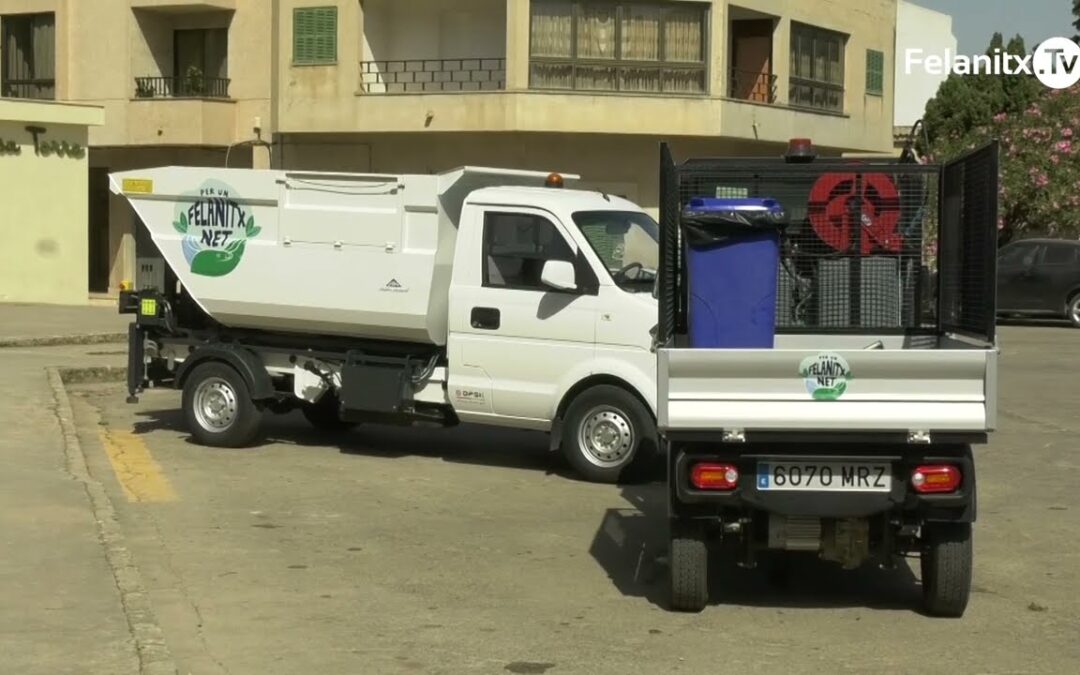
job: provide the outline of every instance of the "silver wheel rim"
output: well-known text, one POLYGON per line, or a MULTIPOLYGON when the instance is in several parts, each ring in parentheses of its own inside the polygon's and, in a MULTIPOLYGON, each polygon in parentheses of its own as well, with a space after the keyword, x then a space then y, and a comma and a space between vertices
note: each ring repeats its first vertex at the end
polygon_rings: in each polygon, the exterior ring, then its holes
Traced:
POLYGON ((195 391, 193 405, 196 418, 199 423, 204 429, 215 432, 220 432, 228 429, 234 424, 238 411, 237 396, 232 386, 224 379, 217 377, 211 377, 201 382, 195 391))
POLYGON ((1070 318, 1073 323, 1080 326, 1080 298, 1075 299, 1070 307, 1070 318))
POLYGON ((591 463, 600 467, 613 467, 624 463, 634 448, 635 435, 633 427, 625 413, 614 407, 605 405, 594 408, 585 415, 579 429, 579 446, 584 457, 591 463))

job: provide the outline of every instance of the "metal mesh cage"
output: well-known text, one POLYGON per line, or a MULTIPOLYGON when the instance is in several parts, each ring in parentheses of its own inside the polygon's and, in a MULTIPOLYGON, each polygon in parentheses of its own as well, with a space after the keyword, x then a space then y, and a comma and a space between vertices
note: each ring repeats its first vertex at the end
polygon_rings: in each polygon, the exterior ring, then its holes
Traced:
POLYGON ((686 289, 680 225, 682 210, 693 198, 770 198, 779 201, 787 213, 776 283, 776 325, 778 332, 854 332, 911 333, 941 331, 945 320, 953 327, 984 330, 986 317, 993 317, 992 286, 994 251, 985 249, 988 236, 992 241, 996 220, 996 151, 988 148, 946 167, 899 162, 891 159, 832 159, 790 164, 782 159, 706 159, 674 164, 666 147, 662 150, 660 312, 659 340, 686 332, 686 289), (944 240, 938 241, 944 218, 949 218, 944 240), (943 185, 949 190, 944 211, 941 201, 943 185), (940 280, 943 297, 936 297, 940 280))
POLYGON ((940 320, 944 330, 994 339, 996 323, 996 261, 998 204, 999 146, 993 142, 945 166, 942 183, 942 219, 948 226, 942 228, 940 240, 940 320))

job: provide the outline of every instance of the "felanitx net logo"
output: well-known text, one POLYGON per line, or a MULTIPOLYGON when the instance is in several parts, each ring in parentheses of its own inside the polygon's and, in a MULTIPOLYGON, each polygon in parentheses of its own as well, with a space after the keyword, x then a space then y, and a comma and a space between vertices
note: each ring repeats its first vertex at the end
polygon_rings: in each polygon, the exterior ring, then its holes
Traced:
POLYGON ((954 55, 947 49, 944 54, 927 53, 924 49, 914 48, 905 50, 905 73, 910 75, 920 71, 933 75, 950 75, 988 74, 1005 76, 1024 75, 1035 75, 1045 86, 1056 89, 1066 89, 1080 82, 1080 45, 1068 38, 1056 37, 1044 41, 1029 55, 1013 55, 996 48, 991 54, 972 56, 954 55))

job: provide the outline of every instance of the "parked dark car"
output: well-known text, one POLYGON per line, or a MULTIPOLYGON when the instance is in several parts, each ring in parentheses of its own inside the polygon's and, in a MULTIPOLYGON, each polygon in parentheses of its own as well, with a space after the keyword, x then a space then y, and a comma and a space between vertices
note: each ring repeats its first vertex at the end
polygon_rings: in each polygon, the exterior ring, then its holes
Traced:
POLYGON ((998 255, 998 314, 1003 315, 1015 315, 1066 318, 1080 329, 1080 241, 1047 239, 1028 239, 1011 243, 1000 249, 998 255))

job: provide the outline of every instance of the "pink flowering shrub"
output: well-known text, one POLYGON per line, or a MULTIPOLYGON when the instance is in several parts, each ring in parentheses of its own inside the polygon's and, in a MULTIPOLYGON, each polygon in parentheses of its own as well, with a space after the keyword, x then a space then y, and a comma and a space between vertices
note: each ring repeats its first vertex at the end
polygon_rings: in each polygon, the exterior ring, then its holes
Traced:
POLYGON ((935 155, 947 158, 955 157, 994 138, 1000 141, 1001 186, 999 192, 1000 227, 1013 235, 1025 233, 1074 238, 1080 238, 1080 144, 1074 142, 1080 129, 1080 84, 1064 91, 1046 89, 1025 111, 1012 114, 1000 113, 961 138, 944 136, 935 141, 935 155))

